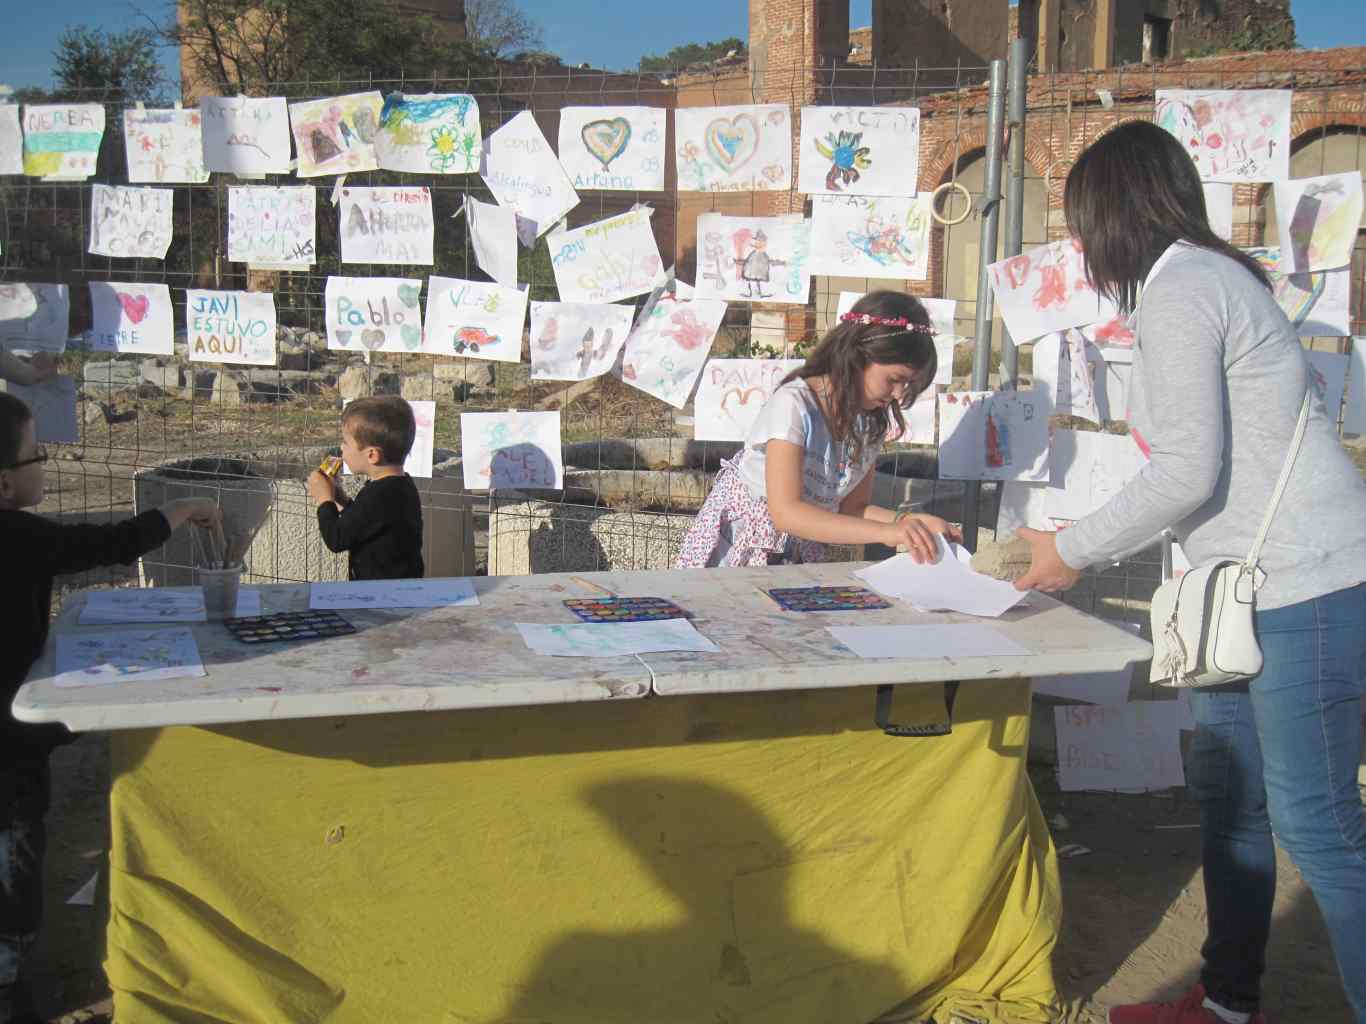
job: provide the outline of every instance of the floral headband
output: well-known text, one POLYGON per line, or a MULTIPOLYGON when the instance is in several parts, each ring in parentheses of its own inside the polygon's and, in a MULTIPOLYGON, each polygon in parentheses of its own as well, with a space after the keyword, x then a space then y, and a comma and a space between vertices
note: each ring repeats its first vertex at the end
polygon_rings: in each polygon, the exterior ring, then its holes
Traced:
POLYGON ((846 312, 839 317, 840 321, 846 323, 857 323, 861 325, 876 325, 900 328, 907 331, 929 334, 935 334, 933 327, 927 324, 913 322, 904 317, 883 317, 865 313, 846 312))

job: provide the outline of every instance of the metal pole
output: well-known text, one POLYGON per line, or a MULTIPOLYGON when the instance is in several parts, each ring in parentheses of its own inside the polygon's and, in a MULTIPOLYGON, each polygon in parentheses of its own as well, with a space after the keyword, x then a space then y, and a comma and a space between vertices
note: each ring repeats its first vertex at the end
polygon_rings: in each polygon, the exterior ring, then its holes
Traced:
MULTIPOLYGON (((986 143, 982 217, 979 244, 979 270, 976 299, 976 348, 970 389, 983 392, 988 388, 992 335, 993 298, 988 267, 995 259, 1001 198, 1001 180, 1006 81, 1006 61, 993 60, 990 67, 990 85, 986 143)), ((964 543, 969 550, 976 550, 980 513, 981 481, 969 481, 966 485, 963 529, 964 543)))
MULTIPOLYGON (((1019 255, 1022 249, 1025 166, 1024 157, 1028 52, 1025 38, 1012 40, 1009 56, 1009 85, 1007 101, 1008 165, 1004 257, 1019 255)), ((1016 384, 1018 375, 1018 352, 1008 329, 1003 326, 1001 379, 1003 386, 1016 384)))

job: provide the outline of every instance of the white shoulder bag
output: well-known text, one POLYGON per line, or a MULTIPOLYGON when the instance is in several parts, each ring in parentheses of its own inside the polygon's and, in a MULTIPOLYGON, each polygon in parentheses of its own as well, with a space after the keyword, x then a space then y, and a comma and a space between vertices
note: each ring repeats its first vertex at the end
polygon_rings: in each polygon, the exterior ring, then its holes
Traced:
POLYGON ((1201 687, 1218 685, 1253 677, 1262 669, 1263 659, 1254 626, 1255 594, 1260 585, 1258 564, 1261 550, 1288 481, 1302 441, 1310 410, 1310 391, 1306 392, 1293 439, 1263 521, 1245 561, 1223 560, 1185 572, 1183 576, 1163 582, 1152 598, 1150 615, 1154 655, 1149 682, 1174 687, 1201 687))

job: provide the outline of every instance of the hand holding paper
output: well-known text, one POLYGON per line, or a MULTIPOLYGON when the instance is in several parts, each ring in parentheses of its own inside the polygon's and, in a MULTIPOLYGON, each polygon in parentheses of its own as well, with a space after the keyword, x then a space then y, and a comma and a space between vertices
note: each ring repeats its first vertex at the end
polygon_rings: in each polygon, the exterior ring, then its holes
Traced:
POLYGON ((966 563, 970 556, 960 545, 950 543, 941 536, 938 540, 940 551, 938 561, 918 565, 908 554, 902 554, 854 573, 875 590, 884 595, 905 600, 921 610, 946 610, 986 617, 998 617, 1023 599, 1024 595, 1010 584, 975 572, 966 563))

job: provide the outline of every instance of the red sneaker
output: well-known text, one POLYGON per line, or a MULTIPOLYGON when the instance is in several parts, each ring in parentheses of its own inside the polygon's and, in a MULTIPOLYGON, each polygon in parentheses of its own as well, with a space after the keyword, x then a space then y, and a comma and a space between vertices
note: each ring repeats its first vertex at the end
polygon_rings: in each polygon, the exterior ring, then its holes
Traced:
MULTIPOLYGON (((1108 1024, 1224 1024, 1221 1018, 1211 1010, 1203 1006, 1206 994, 1202 984, 1197 984, 1183 997, 1176 1002, 1135 1004, 1110 1008, 1108 1015, 1108 1024)), ((1250 1017, 1248 1024, 1267 1024, 1264 1015, 1259 1012, 1250 1017)))

